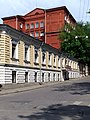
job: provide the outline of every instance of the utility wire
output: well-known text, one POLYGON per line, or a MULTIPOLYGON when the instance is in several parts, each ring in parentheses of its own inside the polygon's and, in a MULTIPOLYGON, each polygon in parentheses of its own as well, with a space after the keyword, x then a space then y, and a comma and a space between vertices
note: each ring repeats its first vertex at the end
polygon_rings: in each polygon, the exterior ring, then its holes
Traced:
POLYGON ((87 4, 86 15, 86 21, 88 21, 88 16, 89 12, 88 14, 90 7, 89 9, 90 0, 88 0, 87 4))
POLYGON ((79 12, 79 19, 81 19, 81 0, 80 1, 79 12))
POLYGON ((85 10, 85 0, 84 0, 83 4, 82 13, 82 22, 84 20, 84 16, 85 10))

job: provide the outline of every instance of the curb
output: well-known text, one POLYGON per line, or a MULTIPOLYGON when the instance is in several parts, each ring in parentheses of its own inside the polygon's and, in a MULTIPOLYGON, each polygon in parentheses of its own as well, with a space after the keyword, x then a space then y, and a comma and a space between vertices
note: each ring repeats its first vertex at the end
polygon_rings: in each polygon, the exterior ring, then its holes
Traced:
POLYGON ((46 87, 60 83, 64 82, 62 81, 63 82, 59 81, 54 82, 47 83, 35 85, 28 87, 30 86, 21 88, 10 89, 4 90, 3 89, 0 91, 0 95, 3 95, 15 93, 27 91, 37 89, 44 87, 46 87))
MULTIPOLYGON (((40 84, 42 83, 34 84, 29 86, 25 86, 24 88, 24 86, 22 87, 10 89, 1 89, 0 94, 1 95, 3 95, 15 93, 27 91, 37 89, 50 86, 59 84, 68 83, 75 81, 77 81, 78 79, 78 81, 82 79, 83 81, 84 78, 88 78, 86 77, 81 77, 83 78, 71 79, 64 81, 60 81, 48 82, 44 83, 40 84)), ((88 77, 89 77, 89 76, 88 75, 88 77)))

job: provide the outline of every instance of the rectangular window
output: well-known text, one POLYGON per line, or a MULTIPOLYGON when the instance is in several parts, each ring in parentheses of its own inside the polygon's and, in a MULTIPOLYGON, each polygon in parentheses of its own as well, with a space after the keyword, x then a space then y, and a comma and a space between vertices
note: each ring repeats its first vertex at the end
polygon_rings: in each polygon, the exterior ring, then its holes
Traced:
POLYGON ((12 58, 16 58, 16 44, 12 43, 12 58))
POLYGON ((56 55, 54 55, 54 65, 56 68, 56 55))
POLYGON ((39 37, 39 32, 36 32, 35 35, 35 37, 39 37))
POLYGON ((35 48, 35 63, 39 62, 38 61, 38 50, 39 49, 35 48))
POLYGON ((40 22, 40 26, 41 28, 44 27, 44 22, 40 22))
POLYGON ((35 28, 38 28, 39 27, 39 23, 37 22, 36 21, 35 28))
POLYGON ((41 31, 40 36, 44 36, 44 32, 42 32, 41 31))
POLYGON ((29 24, 26 24, 26 30, 30 29, 29 28, 29 24))
POLYGON ((34 23, 31 23, 30 25, 30 29, 33 29, 34 27, 34 23))
POLYGON ((60 67, 60 57, 58 57, 58 67, 60 67))
POLYGON ((42 55, 42 61, 44 64, 45 60, 45 52, 43 52, 42 55))
POLYGON ((34 37, 34 32, 32 32, 31 31, 30 36, 34 37))
POLYGON ((49 53, 49 65, 51 65, 51 55, 53 54, 49 53))
POLYGON ((29 46, 25 45, 25 60, 29 61, 29 46))

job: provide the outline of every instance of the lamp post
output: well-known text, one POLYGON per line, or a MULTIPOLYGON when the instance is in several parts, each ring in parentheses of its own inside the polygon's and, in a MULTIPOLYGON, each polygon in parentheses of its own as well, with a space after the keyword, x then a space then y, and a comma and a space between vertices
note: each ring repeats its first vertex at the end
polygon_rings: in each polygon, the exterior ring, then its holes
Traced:
MULTIPOLYGON (((41 77, 42 79, 41 74, 42 70, 41 72, 42 61, 41 60, 40 67, 40 80, 39 84, 41 85, 42 83, 41 77)), ((41 50, 44 44, 44 42, 41 42, 40 47, 41 50)))

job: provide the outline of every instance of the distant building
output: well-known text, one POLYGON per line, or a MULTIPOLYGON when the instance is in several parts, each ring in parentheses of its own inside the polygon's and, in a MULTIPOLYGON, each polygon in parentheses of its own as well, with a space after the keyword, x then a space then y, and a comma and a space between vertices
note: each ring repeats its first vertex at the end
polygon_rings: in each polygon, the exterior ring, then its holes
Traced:
POLYGON ((64 81, 65 79, 72 78, 76 78, 80 77, 79 70, 78 61, 72 58, 71 58, 64 54, 59 52, 58 49, 54 48, 51 46, 39 40, 13 28, 7 25, 1 24, 0 27, 0 84, 10 84, 15 83, 36 82, 40 82, 59 81, 64 81))
POLYGON ((8 17, 2 18, 4 24, 8 24, 10 26, 27 34, 34 37, 39 39, 52 46, 52 47, 59 48, 61 47, 60 44, 61 41, 58 38, 58 36, 60 29, 64 27, 65 23, 69 23, 74 24, 76 23, 76 21, 68 10, 65 6, 60 7, 48 9, 45 9, 37 8, 23 16, 19 15, 8 17))

